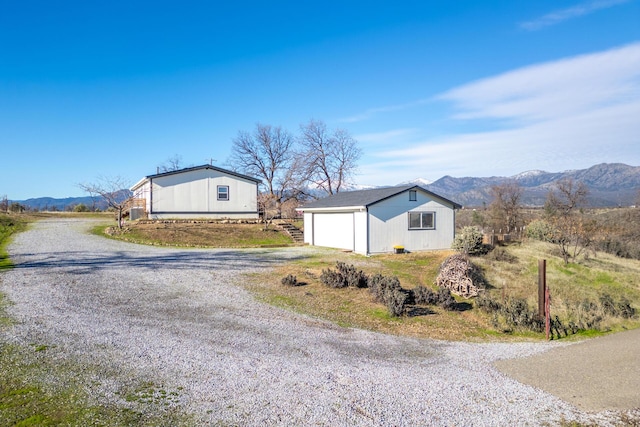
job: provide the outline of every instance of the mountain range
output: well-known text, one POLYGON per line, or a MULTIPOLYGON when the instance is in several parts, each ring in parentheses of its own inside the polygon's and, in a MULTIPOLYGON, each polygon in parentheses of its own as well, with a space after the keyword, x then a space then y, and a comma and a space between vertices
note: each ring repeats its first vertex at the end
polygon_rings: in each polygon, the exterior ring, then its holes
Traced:
MULTIPOLYGON (((521 201, 523 205, 535 207, 544 205, 547 195, 559 180, 567 178, 582 182, 589 188, 588 202, 591 207, 631 206, 637 203, 640 189, 640 167, 617 163, 602 163, 586 169, 561 172, 547 172, 538 170, 523 172, 510 177, 468 177, 456 178, 447 175, 433 182, 420 178, 407 182, 400 183, 397 185, 415 184, 467 207, 488 205, 491 201, 491 187, 514 180, 523 190, 521 201)), ((68 208, 82 203, 89 207, 96 206, 104 209, 103 202, 87 196, 58 199, 46 197, 17 201, 30 209, 63 211, 68 208)), ((357 186, 351 189, 373 188, 357 186)))
POLYGON ((435 193, 468 207, 489 204, 492 199, 490 187, 512 181, 517 183, 523 190, 521 201, 522 205, 534 207, 543 206, 549 191, 553 189, 558 181, 564 179, 571 179, 576 182, 582 182, 589 188, 588 201, 589 206, 596 207, 630 206, 636 204, 640 187, 640 167, 617 163, 608 164, 604 163, 580 170, 571 170, 563 172, 549 172, 537 170, 524 172, 510 177, 486 177, 482 178, 470 177, 457 178, 449 176, 445 176, 424 186, 424 180, 412 181, 435 193))

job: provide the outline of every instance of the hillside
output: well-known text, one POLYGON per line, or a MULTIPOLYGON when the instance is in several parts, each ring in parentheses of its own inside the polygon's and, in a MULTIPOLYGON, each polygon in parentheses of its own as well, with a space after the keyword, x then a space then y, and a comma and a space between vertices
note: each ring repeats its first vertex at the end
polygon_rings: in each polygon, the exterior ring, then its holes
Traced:
POLYGON ((427 189, 457 202, 465 206, 480 206, 491 201, 490 191, 491 187, 511 180, 516 181, 523 189, 522 204, 530 206, 543 206, 549 191, 558 180, 568 178, 585 183, 589 189, 588 201, 591 207, 632 206, 636 201, 637 193, 640 188, 640 167, 636 167, 618 163, 613 164, 599 164, 586 169, 561 172, 531 171, 525 172, 509 177, 469 177, 457 178, 449 176, 445 176, 426 186, 427 189))

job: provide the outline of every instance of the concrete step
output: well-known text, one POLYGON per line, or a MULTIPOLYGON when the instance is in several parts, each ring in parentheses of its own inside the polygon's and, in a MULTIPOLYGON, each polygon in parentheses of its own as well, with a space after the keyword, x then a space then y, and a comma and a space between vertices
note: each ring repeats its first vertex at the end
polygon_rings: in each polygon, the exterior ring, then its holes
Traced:
POLYGON ((278 224, 287 234, 289 234, 296 243, 303 243, 304 239, 304 235, 302 231, 293 225, 287 222, 283 222, 278 224))

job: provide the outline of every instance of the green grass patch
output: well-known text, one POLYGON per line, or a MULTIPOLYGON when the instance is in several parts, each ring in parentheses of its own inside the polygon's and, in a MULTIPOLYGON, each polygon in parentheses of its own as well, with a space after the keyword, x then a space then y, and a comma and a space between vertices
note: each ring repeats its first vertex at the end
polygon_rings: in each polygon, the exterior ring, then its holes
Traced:
POLYGON ((30 220, 26 217, 19 215, 0 213, 0 270, 11 268, 13 265, 7 252, 7 247, 10 242, 11 237, 15 234, 26 229, 30 220))
MULTIPOLYGON (((103 370, 67 359, 49 356, 50 347, 42 345, 23 346, 0 343, 0 364, 2 371, 0 378, 0 425, 7 426, 84 426, 89 425, 112 426, 127 426, 134 425, 157 426, 171 425, 182 426, 194 425, 193 419, 181 409, 179 402, 180 390, 171 390, 152 383, 142 382, 122 385, 118 395, 123 397, 119 400, 100 398, 100 384, 95 381, 103 374, 103 370)), ((104 378, 109 384, 113 384, 113 378, 104 378)))

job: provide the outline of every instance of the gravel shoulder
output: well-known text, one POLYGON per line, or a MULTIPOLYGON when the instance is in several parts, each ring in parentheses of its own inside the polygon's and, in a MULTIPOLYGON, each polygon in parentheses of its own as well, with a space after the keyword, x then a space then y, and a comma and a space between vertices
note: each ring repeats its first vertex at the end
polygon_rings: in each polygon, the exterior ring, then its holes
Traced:
POLYGON ((565 344, 549 343, 470 344, 404 338, 345 328, 260 303, 240 285, 244 274, 265 270, 282 261, 303 256, 313 248, 292 248, 273 250, 190 250, 150 247, 109 240, 87 234, 91 220, 56 219, 37 222, 26 232, 19 234, 8 249, 16 268, 0 274, 0 289, 13 304, 8 312, 17 322, 0 333, 0 343, 39 344, 49 345, 48 355, 61 360, 72 359, 79 368, 73 374, 95 400, 126 406, 134 404, 124 399, 120 391, 134 383, 157 383, 176 397, 167 403, 194 416, 203 425, 307 425, 404 426, 427 425, 554 425, 568 421, 614 425, 620 420, 616 411, 586 412, 538 388, 518 382, 493 367, 496 361, 531 356, 565 344))
POLYGON ((585 410, 592 411, 600 411, 609 409, 620 410, 633 410, 640 411, 640 350, 640 329, 615 334, 590 340, 564 347, 554 348, 547 352, 525 358, 498 361, 496 365, 501 371, 526 384, 541 388, 585 410))

